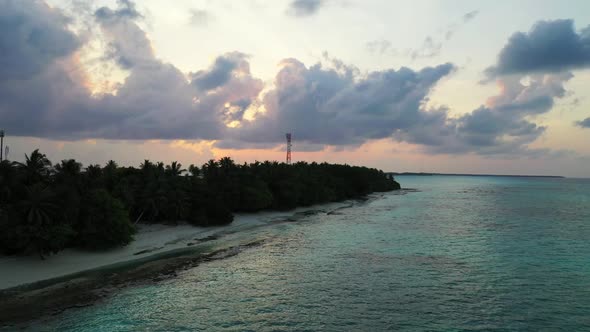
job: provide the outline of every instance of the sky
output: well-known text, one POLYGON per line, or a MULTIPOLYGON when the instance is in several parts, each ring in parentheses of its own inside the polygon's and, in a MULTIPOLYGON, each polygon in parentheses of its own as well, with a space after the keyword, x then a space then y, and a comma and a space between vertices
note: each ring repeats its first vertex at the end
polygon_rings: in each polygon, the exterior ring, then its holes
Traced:
POLYGON ((123 165, 139 165, 144 159, 200 165, 213 158, 231 157, 238 162, 285 159, 285 132, 293 134, 293 161, 323 161, 375 167, 388 171, 548 175, 590 178, 590 2, 585 0, 556 1, 390 0, 111 0, 0 0, 0 128, 5 130, 10 159, 18 161, 37 148, 55 162, 72 157, 87 164, 102 164, 112 159, 123 165))

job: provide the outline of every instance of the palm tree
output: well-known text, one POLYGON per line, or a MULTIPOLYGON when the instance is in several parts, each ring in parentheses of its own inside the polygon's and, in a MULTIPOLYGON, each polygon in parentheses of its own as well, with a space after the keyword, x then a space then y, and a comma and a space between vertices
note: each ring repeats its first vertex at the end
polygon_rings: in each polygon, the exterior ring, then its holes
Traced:
POLYGON ((166 173, 169 175, 173 176, 177 176, 186 171, 186 169, 181 169, 182 165, 176 161, 173 161, 171 164, 166 166, 166 173))
POLYGON ((80 174, 82 168, 82 164, 73 159, 69 159, 67 160, 62 160, 60 164, 55 165, 56 172, 58 173, 62 173, 70 175, 76 175, 80 174))
POLYGON ((82 164, 72 159, 67 160, 62 160, 60 164, 55 165, 54 186, 52 186, 55 194, 59 199, 60 211, 63 222, 69 225, 74 225, 78 220, 81 197, 88 184, 83 181, 87 178, 82 176, 81 172, 82 168, 82 164))
POLYGON ((113 160, 109 160, 105 166, 105 169, 114 170, 116 170, 118 168, 118 164, 114 161, 113 160))
POLYGON ((95 179, 100 178, 100 177, 102 174, 102 168, 97 164, 93 165, 90 165, 86 167, 86 175, 90 178, 95 179))
POLYGON ((219 162, 220 168, 224 170, 226 172, 230 171, 236 167, 236 165, 234 161, 229 157, 224 157, 219 160, 219 162))
POLYGON ((73 159, 67 160, 62 160, 60 164, 55 165, 56 175, 59 181, 67 181, 76 180, 80 175, 82 167, 82 164, 78 162, 73 159))
POLYGON ((83 188, 85 192, 90 189, 99 188, 105 188, 105 180, 103 176, 103 169, 97 164, 87 166, 84 173, 82 178, 83 182, 83 188))
POLYGON ((156 164, 156 168, 158 172, 156 173, 160 174, 164 173, 165 169, 164 164, 163 162, 157 162, 156 164))
POLYGON ((52 164, 48 159, 45 154, 40 153, 38 149, 36 149, 29 155, 31 156, 25 154, 25 164, 19 163, 20 168, 24 171, 26 175, 27 183, 30 184, 38 182, 45 179, 51 174, 51 168, 52 164))
POLYGON ((66 225, 54 225, 58 211, 58 206, 55 202, 55 196, 48 186, 38 183, 33 185, 25 187, 26 197, 18 203, 18 208, 23 218, 23 222, 26 235, 29 239, 28 249, 35 250, 43 260, 45 253, 59 250, 66 242, 65 238, 69 233, 69 227, 66 225))
POLYGON ((146 159, 143 163, 140 164, 139 168, 144 171, 146 171, 152 169, 154 166, 154 164, 150 161, 146 159))
POLYGON ((202 166, 202 171, 205 178, 208 179, 215 177, 218 173, 219 166, 218 162, 213 159, 212 159, 202 166))
POLYGON ((10 162, 6 160, 0 161, 0 203, 10 201, 11 195, 13 190, 15 190, 22 180, 18 171, 18 163, 14 162, 10 162))
POLYGON ((200 171, 199 167, 193 164, 191 164, 188 168, 189 173, 194 177, 198 177, 200 175, 200 171))
POLYGON ((26 198, 20 202, 19 206, 24 214, 26 223, 30 225, 46 225, 51 223, 58 207, 54 202, 54 194, 50 189, 42 184, 37 184, 25 187, 26 198))
POLYGON ((141 208, 140 219, 146 212, 148 218, 152 221, 156 221, 161 211, 161 207, 165 205, 168 199, 165 191, 163 178, 150 178, 144 185, 143 189, 140 194, 138 202, 141 208))
POLYGON ((107 190, 111 193, 112 193, 115 187, 115 186, 118 182, 116 178, 116 174, 118 169, 118 166, 116 162, 112 160, 110 160, 105 166, 103 169, 105 185, 107 190))

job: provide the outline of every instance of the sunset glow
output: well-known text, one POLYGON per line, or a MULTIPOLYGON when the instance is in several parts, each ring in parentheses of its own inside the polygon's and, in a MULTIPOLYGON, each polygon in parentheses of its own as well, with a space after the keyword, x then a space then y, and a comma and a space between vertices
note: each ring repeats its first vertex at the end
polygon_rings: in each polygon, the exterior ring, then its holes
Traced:
POLYGON ((240 162, 268 159, 281 161, 285 159, 284 133, 293 132, 294 160, 359 164, 395 171, 543 174, 589 177, 590 131, 583 123, 590 116, 588 91, 590 55, 575 53, 576 47, 589 47, 590 4, 583 0, 559 7, 559 1, 480 3, 462 0, 452 6, 431 0, 422 0, 410 7, 396 1, 323 2, 299 12, 288 6, 290 2, 178 1, 172 6, 153 0, 137 2, 104 0, 88 3, 65 0, 32 2, 5 2, 7 15, 25 15, 21 31, 43 31, 49 45, 25 45, 28 41, 11 41, 17 47, 4 56, 10 68, 0 73, 0 82, 8 96, 0 106, 0 126, 6 130, 11 159, 20 160, 33 149, 41 146, 53 160, 74 156, 84 162, 104 164, 114 153, 130 164, 146 159, 201 164, 209 159, 229 156, 240 162), (528 43, 547 50, 566 50, 568 55, 546 59, 521 45, 528 43))

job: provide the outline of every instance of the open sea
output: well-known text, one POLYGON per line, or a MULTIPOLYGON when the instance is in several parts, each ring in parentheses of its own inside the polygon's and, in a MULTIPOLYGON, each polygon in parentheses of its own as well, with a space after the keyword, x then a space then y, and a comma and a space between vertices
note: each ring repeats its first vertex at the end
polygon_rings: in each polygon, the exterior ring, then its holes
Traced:
POLYGON ((590 331, 590 180, 572 179, 448 176, 401 176, 396 179, 406 188, 416 189, 380 195, 334 212, 310 215, 292 222, 277 222, 234 234, 230 241, 247 243, 255 239, 264 240, 261 245, 245 249, 234 256, 205 263, 193 268, 179 272, 177 277, 149 284, 129 287, 92 306, 69 310, 44 322, 31 325, 29 330, 42 331, 590 331))

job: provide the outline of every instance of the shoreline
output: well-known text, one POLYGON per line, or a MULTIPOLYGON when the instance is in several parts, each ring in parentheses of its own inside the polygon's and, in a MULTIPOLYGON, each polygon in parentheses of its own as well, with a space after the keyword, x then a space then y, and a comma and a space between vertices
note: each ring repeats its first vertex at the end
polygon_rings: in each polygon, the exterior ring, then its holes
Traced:
POLYGON ((297 208, 289 211, 269 211, 265 212, 236 214, 234 222, 226 226, 203 227, 193 226, 189 224, 167 225, 160 224, 140 225, 134 241, 127 246, 105 251, 87 251, 72 249, 66 249, 41 261, 37 255, 21 256, 0 256, 0 270, 12 271, 8 274, 0 275, 0 293, 11 290, 33 288, 36 284, 49 283, 53 280, 63 279, 69 276, 89 271, 108 268, 118 264, 127 264, 137 261, 149 260, 163 254, 170 253, 174 251, 191 251, 191 247, 234 233, 283 221, 292 221, 297 218, 319 209, 338 209, 350 204, 351 200, 343 201, 297 208))
POLYGON ((69 278, 36 288, 18 289, 0 291, 2 299, 0 303, 0 330, 4 328, 25 328, 28 323, 35 321, 42 321, 70 309, 90 306, 118 291, 127 287, 158 282, 177 276, 177 272, 195 267, 206 262, 227 258, 238 254, 243 250, 256 246, 261 245, 263 241, 255 241, 244 244, 215 250, 175 255, 171 257, 135 263, 123 266, 82 272, 69 278))
MULTIPOLYGON (((222 259, 236 255, 246 249, 262 245, 267 239, 254 237, 246 240, 238 238, 240 232, 279 223, 293 222, 304 219, 309 216, 323 213, 328 214, 379 198, 386 193, 373 193, 360 200, 349 200, 298 208, 289 211, 279 212, 275 211, 236 215, 236 220, 230 225, 211 228, 189 227, 196 228, 194 233, 184 234, 165 247, 154 246, 154 250, 132 254, 138 247, 116 249, 115 252, 122 250, 126 251, 126 259, 120 259, 106 264, 102 261, 94 262, 95 267, 77 266, 77 271, 65 273, 56 273, 53 269, 54 276, 47 278, 48 272, 37 274, 32 282, 22 282, 11 287, 0 289, 0 323, 0 329, 15 327, 56 315, 68 309, 89 306, 117 291, 126 287, 145 283, 158 282, 176 276, 178 271, 189 269, 209 261, 222 259)), ((159 226, 165 229, 177 228, 180 233, 186 231, 182 226, 159 226)), ((6 260, 1 260, 0 269, 9 271, 6 260)), ((104 253, 105 258, 111 257, 113 253, 104 253)), ((145 231, 141 234, 148 234, 159 230, 145 231)), ((42 261, 37 258, 39 265, 51 260, 42 261)), ((17 269, 19 263, 10 265, 17 269)), ((64 252, 63 256, 68 257, 68 253, 64 252)))

